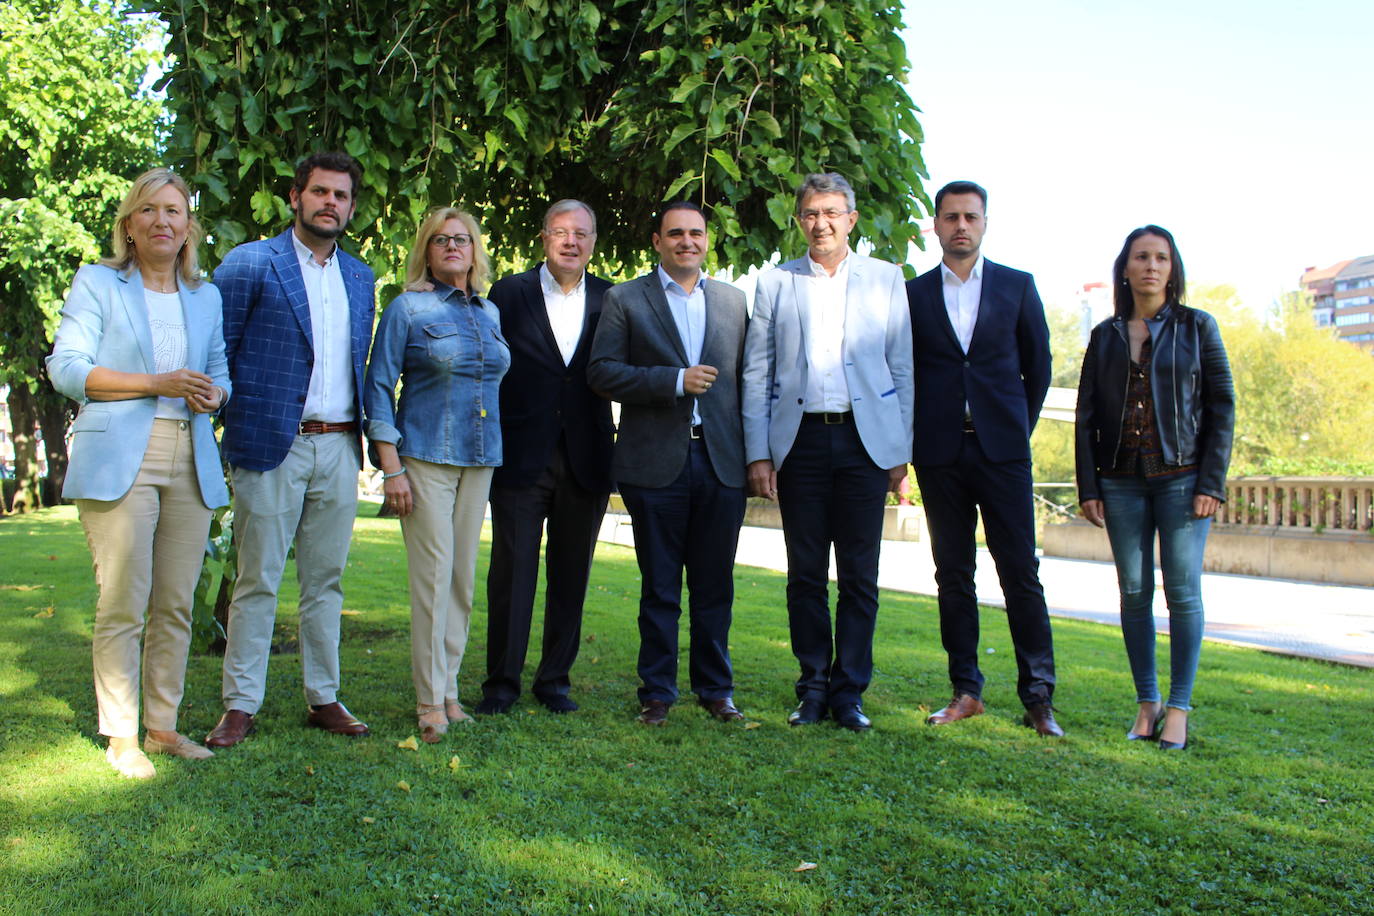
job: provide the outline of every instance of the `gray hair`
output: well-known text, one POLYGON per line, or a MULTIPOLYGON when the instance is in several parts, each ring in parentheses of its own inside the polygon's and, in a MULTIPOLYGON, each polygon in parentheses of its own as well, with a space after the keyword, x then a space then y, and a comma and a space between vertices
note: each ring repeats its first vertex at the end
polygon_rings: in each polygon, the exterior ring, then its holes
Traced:
POLYGON ((840 193, 844 195, 847 208, 852 211, 857 207, 854 190, 844 177, 836 172, 808 174, 796 190, 796 210, 799 215, 805 199, 812 194, 840 193))
POLYGON ((567 212, 571 212, 580 209, 586 212, 591 220, 594 233, 596 230, 597 222, 595 213, 591 207, 584 202, 574 199, 561 199, 550 206, 543 217, 543 229, 547 230, 552 219, 557 216, 567 212))

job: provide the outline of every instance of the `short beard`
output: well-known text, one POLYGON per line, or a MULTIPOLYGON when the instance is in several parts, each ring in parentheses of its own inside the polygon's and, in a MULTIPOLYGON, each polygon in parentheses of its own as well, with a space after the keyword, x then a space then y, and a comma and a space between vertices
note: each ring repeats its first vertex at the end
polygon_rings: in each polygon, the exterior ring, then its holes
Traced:
POLYGON ((334 228, 326 228, 306 220, 298 211, 296 223, 298 227, 322 240, 335 240, 343 234, 347 224, 346 220, 340 223, 334 228))

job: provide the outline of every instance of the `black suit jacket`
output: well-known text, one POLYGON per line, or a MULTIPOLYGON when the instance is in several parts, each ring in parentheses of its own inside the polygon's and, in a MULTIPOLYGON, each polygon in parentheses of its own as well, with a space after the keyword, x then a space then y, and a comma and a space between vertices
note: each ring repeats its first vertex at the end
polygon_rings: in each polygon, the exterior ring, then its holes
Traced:
POLYGON ((945 307, 939 266, 906 283, 912 321, 916 388, 913 461, 917 466, 950 464, 956 460, 962 442, 964 405, 967 401, 980 446, 987 457, 994 462, 1030 459, 1029 439, 1048 391, 1051 374, 1049 335, 1043 307, 1030 274, 985 260, 979 311, 968 353, 963 353, 945 307))
POLYGON ((612 284, 588 273, 585 278, 586 312, 581 336, 570 364, 565 366, 550 324, 536 267, 494 283, 488 296, 500 312, 502 332, 511 349, 511 364, 500 388, 500 416, 504 463, 494 471, 494 487, 520 487, 533 485, 547 466, 560 434, 565 436, 572 473, 585 490, 608 493, 612 488, 610 472, 614 433, 610 402, 590 390, 585 379, 588 356, 600 317, 602 295, 612 284))

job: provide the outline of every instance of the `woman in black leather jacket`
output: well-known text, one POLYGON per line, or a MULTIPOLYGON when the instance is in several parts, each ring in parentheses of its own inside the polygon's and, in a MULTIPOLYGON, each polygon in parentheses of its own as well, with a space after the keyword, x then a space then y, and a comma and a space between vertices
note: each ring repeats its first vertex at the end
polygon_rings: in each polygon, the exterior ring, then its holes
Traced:
POLYGON ((1227 358, 1215 320, 1209 314, 1183 306, 1184 269, 1171 233, 1150 224, 1130 232, 1114 266, 1113 289, 1116 315, 1094 327, 1083 361, 1076 412, 1076 469, 1081 512, 1088 521, 1107 530, 1118 574, 1123 637, 1136 687, 1139 710, 1127 740, 1158 740, 1162 749, 1183 749, 1187 746, 1188 716, 1203 631, 1201 576, 1204 548, 1212 517, 1223 500, 1234 427, 1234 392, 1227 358), (1167 704, 1162 704, 1155 669, 1155 631, 1153 614, 1154 546, 1157 531, 1169 620, 1171 679, 1167 704))

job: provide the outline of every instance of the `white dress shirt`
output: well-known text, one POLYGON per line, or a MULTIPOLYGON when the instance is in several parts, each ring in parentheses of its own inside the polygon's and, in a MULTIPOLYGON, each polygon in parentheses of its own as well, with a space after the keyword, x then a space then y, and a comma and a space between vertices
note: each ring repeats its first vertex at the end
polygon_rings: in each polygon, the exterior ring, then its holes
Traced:
MULTIPOLYGON (((660 265, 656 270, 680 337, 685 349, 689 366, 699 365, 704 341, 706 316, 704 294, 704 274, 699 273, 691 293, 687 293, 660 265)), ((680 397, 685 394, 685 368, 678 371, 676 394, 680 397)), ((693 425, 700 425, 699 400, 694 400, 692 416, 693 425)))
POLYGON ((586 301, 585 292, 585 270, 572 290, 565 294, 556 278, 552 275, 545 263, 540 265, 539 274, 544 302, 552 331, 565 365, 570 364, 579 342, 585 322, 586 301))
POLYGON ((962 280, 942 261, 940 265, 944 301, 949 319, 962 350, 966 355, 970 347, 979 311, 984 263, 984 258, 980 255, 974 265, 967 280, 962 280))
POLYGON ((811 271, 807 301, 809 306, 806 333, 806 352, 808 367, 804 411, 810 413, 838 413, 851 411, 851 401, 843 364, 845 320, 850 259, 846 249, 845 256, 831 276, 824 267, 807 256, 807 262, 811 271))
POLYGON ((349 304, 338 261, 337 244, 323 266, 317 262, 312 251, 304 245, 293 230, 291 236, 299 261, 308 301, 313 341, 314 361, 302 419, 329 422, 355 421, 354 394, 354 377, 351 356, 349 304))

